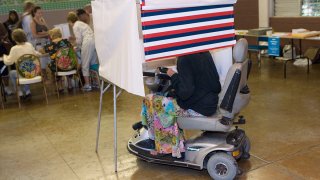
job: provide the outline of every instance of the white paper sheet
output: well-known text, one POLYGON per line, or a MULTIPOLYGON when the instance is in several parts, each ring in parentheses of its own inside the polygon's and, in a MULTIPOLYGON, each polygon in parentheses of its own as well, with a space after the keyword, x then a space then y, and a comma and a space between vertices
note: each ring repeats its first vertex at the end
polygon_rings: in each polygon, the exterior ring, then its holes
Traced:
POLYGON ((66 23, 62 24, 54 25, 55 28, 59 28, 61 31, 63 40, 64 39, 70 39, 68 38, 72 35, 71 34, 70 30, 69 25, 68 23, 66 23))
POLYGON ((139 38, 136 3, 132 0, 96 0, 92 1, 94 30, 95 34, 95 41, 100 65, 99 72, 100 76, 104 78, 130 93, 141 96, 145 96, 142 69, 142 64, 144 61, 144 54, 141 40, 139 38))

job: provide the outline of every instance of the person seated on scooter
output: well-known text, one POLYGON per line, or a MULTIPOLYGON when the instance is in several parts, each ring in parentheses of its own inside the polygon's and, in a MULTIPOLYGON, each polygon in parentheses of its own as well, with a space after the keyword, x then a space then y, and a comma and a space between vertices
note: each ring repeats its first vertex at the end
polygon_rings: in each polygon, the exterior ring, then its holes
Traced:
POLYGON ((199 115, 210 116, 216 113, 219 98, 218 96, 221 90, 221 84, 220 86, 219 76, 211 55, 209 52, 201 52, 203 53, 192 54, 179 57, 177 63, 177 72, 173 71, 172 69, 168 69, 167 74, 171 77, 172 87, 174 91, 178 105, 189 113, 194 111, 197 113, 191 113, 191 117, 194 114, 199 115))
POLYGON ((209 52, 204 52, 180 57, 179 56, 177 64, 178 73, 173 71, 172 69, 168 69, 167 73, 172 79, 172 86, 176 99, 172 97, 166 97, 154 94, 149 94, 144 98, 142 108, 142 124, 147 126, 150 139, 154 140, 155 148, 154 154, 172 154, 173 157, 182 157, 181 153, 185 151, 184 144, 184 139, 182 130, 180 130, 176 121, 176 116, 208 116, 212 115, 216 112, 218 100, 218 95, 221 89, 218 74, 211 56, 209 52))

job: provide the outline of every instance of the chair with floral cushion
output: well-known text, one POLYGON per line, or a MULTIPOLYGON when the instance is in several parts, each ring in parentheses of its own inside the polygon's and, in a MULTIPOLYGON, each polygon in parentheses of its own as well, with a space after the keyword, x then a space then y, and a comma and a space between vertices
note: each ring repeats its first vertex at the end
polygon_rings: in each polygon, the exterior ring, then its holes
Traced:
POLYGON ((39 57, 32 54, 26 54, 21 56, 18 60, 16 64, 17 73, 17 77, 16 81, 17 81, 16 93, 19 105, 19 109, 21 106, 20 98, 18 92, 20 88, 19 87, 20 85, 24 85, 38 83, 42 83, 43 88, 46 101, 47 105, 48 104, 48 100, 47 96, 46 87, 44 82, 44 78, 42 77, 41 70, 41 66, 39 57))
POLYGON ((58 99, 60 96, 60 95, 58 83, 58 77, 64 76, 68 76, 72 75, 74 77, 72 78, 77 77, 82 87, 82 83, 78 69, 78 62, 76 54, 72 46, 68 47, 62 47, 57 50, 55 54, 54 52, 55 66, 56 69, 55 74, 55 82, 58 99))

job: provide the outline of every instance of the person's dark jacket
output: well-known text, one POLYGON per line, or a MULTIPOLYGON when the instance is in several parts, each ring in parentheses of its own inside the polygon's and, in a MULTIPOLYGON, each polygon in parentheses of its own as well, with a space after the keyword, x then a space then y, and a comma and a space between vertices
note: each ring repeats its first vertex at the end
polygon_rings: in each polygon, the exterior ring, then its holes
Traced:
POLYGON ((172 86, 177 97, 177 102, 180 107, 184 109, 191 109, 201 114, 206 116, 210 116, 214 114, 217 109, 218 99, 218 95, 221 90, 221 86, 219 81, 219 77, 211 55, 209 52, 203 52, 179 57, 177 63, 177 68, 178 72, 171 76, 172 86))

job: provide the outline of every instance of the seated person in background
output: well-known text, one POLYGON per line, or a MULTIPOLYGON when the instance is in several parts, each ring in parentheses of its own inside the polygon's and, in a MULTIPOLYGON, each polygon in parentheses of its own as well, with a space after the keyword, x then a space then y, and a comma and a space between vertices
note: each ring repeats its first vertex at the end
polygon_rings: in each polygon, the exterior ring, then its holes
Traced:
MULTIPOLYGON (((51 61, 49 65, 50 70, 54 73, 55 73, 57 69, 60 71, 64 71, 73 70, 77 68, 76 65, 76 59, 75 61, 76 56, 74 52, 73 57, 69 57, 73 54, 70 53, 70 49, 71 47, 71 52, 73 52, 73 47, 69 41, 65 39, 62 39, 62 34, 59 28, 55 28, 51 30, 50 29, 49 34, 51 41, 49 44, 44 47, 44 51, 50 55, 51 61), (62 53, 61 50, 59 56, 58 54, 56 53, 64 48, 67 48, 65 49, 69 51, 67 52, 63 52, 67 54, 62 54, 62 53), (60 63, 57 68, 56 64, 58 60, 59 62, 60 63)), ((60 92, 63 92, 64 88, 63 86, 61 77, 58 77, 57 82, 58 80, 58 87, 60 92)), ((68 86, 68 92, 72 91, 71 77, 72 75, 71 76, 67 76, 68 86)))
MULTIPOLYGON (((1 58, 4 54, 8 54, 9 51, 12 46, 12 45, 8 37, 8 33, 4 26, 0 22, 0 56, 1 58)), ((9 86, 9 74, 8 69, 2 61, 0 61, 0 71, 2 79, 0 79, 0 81, 3 81, 4 85, 4 89, 6 94, 11 96, 12 92, 9 86)))
POLYGON ((168 69, 167 73, 171 78, 173 92, 176 99, 170 97, 166 97, 153 94, 149 94, 144 98, 142 108, 142 124, 148 127, 149 138, 155 141, 155 153, 167 154, 171 153, 173 157, 181 158, 181 152, 185 152, 184 145, 184 139, 182 131, 179 128, 176 121, 176 116, 211 116, 217 111, 218 98, 221 88, 217 71, 209 51, 200 53, 182 56, 178 58, 177 65, 178 74, 171 69, 168 69))
MULTIPOLYGON (((12 39, 15 41, 16 45, 12 47, 8 56, 6 55, 3 56, 4 62, 4 64, 9 65, 16 63, 19 58, 23 55, 27 54, 40 55, 28 41, 27 43, 27 39, 26 35, 22 29, 15 29, 12 33, 12 39)), ((24 99, 31 98, 31 94, 29 85, 24 85, 24 87, 25 97, 22 92, 21 89, 18 89, 18 95, 24 99)), ((10 78, 15 88, 16 88, 16 81, 17 75, 18 75, 16 70, 11 70, 10 73, 10 78)))

